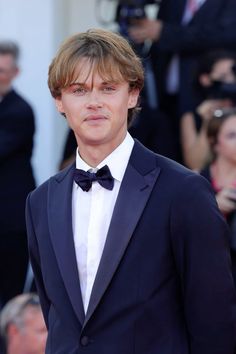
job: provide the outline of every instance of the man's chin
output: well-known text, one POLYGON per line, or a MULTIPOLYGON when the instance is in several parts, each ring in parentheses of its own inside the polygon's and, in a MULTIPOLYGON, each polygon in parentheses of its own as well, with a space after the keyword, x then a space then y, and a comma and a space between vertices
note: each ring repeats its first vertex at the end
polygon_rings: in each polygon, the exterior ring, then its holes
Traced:
POLYGON ((0 96, 3 96, 7 94, 11 89, 8 85, 7 87, 5 86, 1 86, 0 84, 0 96))

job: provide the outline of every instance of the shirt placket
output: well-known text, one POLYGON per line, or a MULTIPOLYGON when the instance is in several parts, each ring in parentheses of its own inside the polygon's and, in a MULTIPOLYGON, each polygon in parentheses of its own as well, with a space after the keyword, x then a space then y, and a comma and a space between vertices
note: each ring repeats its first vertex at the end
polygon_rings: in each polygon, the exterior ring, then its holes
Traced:
POLYGON ((87 278, 87 284, 85 305, 85 309, 87 309, 88 304, 96 274, 100 260, 101 256, 101 237, 100 232, 101 226, 101 222, 103 215, 103 189, 98 182, 93 182, 92 187, 90 218, 89 223, 88 230, 87 263, 87 271, 88 269, 87 278))

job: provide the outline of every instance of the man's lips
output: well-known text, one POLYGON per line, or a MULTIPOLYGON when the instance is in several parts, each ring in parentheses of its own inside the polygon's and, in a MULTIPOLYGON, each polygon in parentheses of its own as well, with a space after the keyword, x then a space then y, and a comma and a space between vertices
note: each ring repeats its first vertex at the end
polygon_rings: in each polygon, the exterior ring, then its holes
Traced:
POLYGON ((104 115, 90 115, 86 117, 84 121, 89 122, 94 122, 102 120, 106 120, 108 118, 104 115))

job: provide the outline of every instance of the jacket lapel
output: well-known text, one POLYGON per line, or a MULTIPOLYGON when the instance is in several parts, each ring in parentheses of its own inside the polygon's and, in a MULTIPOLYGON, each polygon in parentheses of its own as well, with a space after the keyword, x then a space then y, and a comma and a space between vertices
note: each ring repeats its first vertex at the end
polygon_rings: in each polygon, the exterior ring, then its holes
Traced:
POLYGON ((160 168, 156 164, 156 160, 155 155, 143 147, 140 143, 136 142, 133 149, 130 160, 125 173, 120 189, 112 217, 103 253, 93 287, 88 309, 86 315, 84 325, 88 322, 101 299, 113 276, 122 258, 144 209, 154 185, 160 172, 160 168))
POLYGON ((51 238, 60 271, 69 297, 75 312, 81 324, 84 322, 84 312, 80 287, 79 281, 79 277, 74 246, 72 226, 72 196, 73 174, 75 166, 74 164, 70 168, 54 177, 50 179, 49 192, 49 203, 48 207, 49 213, 49 226, 51 238))

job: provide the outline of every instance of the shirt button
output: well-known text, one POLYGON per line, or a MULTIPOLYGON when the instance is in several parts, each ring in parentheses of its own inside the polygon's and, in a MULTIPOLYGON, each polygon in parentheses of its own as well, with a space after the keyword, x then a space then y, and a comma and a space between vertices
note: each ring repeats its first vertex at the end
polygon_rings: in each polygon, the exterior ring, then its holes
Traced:
POLYGON ((81 345, 83 346, 87 346, 89 343, 89 337, 85 336, 84 335, 81 339, 81 345))

